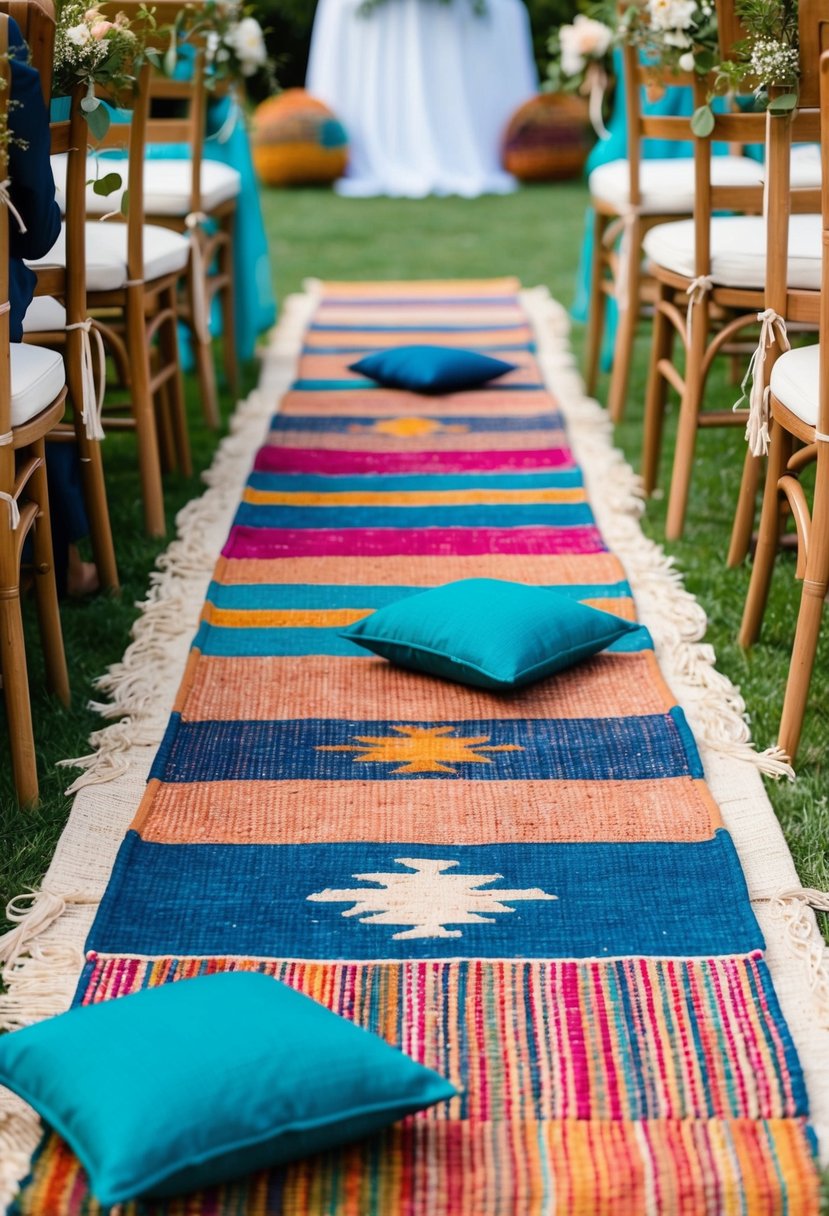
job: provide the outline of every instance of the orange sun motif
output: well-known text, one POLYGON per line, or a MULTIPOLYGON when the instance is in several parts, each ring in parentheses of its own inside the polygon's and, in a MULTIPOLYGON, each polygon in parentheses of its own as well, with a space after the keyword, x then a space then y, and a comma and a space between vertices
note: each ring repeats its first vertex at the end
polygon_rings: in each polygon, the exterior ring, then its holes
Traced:
POLYGON ((366 427, 355 426, 350 429, 356 432, 372 432, 390 436, 404 438, 424 436, 434 434, 443 434, 464 433, 468 432, 468 427, 461 425, 446 425, 437 420, 419 417, 399 417, 395 418, 382 419, 366 427))
POLYGON ((451 737, 455 728, 451 726, 430 727, 397 726, 393 728, 400 737, 377 737, 355 736, 355 745, 321 745, 316 750, 354 753, 355 763, 372 762, 396 764, 395 773, 421 773, 436 772, 456 774, 455 764, 464 763, 492 764, 491 756, 483 754, 524 750, 520 745, 510 744, 483 746, 489 739, 488 735, 469 737, 451 737))

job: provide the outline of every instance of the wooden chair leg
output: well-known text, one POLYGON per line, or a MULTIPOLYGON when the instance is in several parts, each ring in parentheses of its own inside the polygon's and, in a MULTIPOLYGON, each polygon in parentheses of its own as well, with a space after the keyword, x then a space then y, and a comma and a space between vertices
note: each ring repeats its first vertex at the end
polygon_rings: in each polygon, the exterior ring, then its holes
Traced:
POLYGON ((770 423, 770 443, 758 539, 738 640, 741 646, 748 647, 754 644, 759 636, 768 596, 774 564, 779 545, 782 515, 778 484, 785 471, 792 449, 792 440, 790 435, 772 419, 770 423))
POLYGON ((693 307, 692 340, 687 355, 683 394, 681 400, 666 522, 666 539, 679 541, 683 534, 691 481, 700 413, 705 383, 703 364, 709 329, 708 301, 704 299, 693 307))
POLYGON ((165 382, 160 385, 155 395, 154 404, 154 409, 162 473, 166 475, 175 472, 178 468, 176 448, 171 421, 169 382, 165 382))
POLYGON ((792 654, 782 712, 778 744, 793 762, 796 757, 806 709, 810 684, 819 638, 824 606, 829 586, 829 484, 824 495, 826 509, 820 512, 816 501, 810 538, 810 543, 792 654))
POLYGON ((8 725, 13 778, 18 799, 21 804, 30 806, 37 803, 39 793, 22 616, 19 594, 19 570, 12 585, 5 585, 10 581, 4 578, 0 594, 0 670, 3 676, 3 689, 8 725))
POLYGON ((607 226, 607 217, 596 212, 593 219, 593 235, 589 283, 588 318, 586 337, 585 372, 585 383, 587 394, 594 397, 597 387, 606 314, 607 297, 602 287, 605 260, 604 253, 604 236, 607 226))
POLYGON ((640 308, 641 260, 641 225, 635 221, 623 236, 619 252, 620 262, 620 273, 626 280, 626 302, 619 310, 612 369, 608 395, 608 411, 615 425, 623 420, 627 397, 634 344, 639 321, 640 308))
POLYGON ((161 306, 170 313, 170 320, 161 326, 159 333, 159 347, 163 364, 175 368, 174 373, 167 383, 167 413, 179 471, 186 477, 191 477, 193 471, 179 350, 175 303, 175 289, 171 288, 162 297, 161 306))
POLYGON ((646 396, 644 422, 642 466, 641 472, 645 494, 649 497, 657 486, 668 385, 659 368, 660 360, 671 360, 676 330, 670 320, 660 308, 660 304, 668 299, 670 292, 666 285, 659 283, 657 288, 646 396))
POLYGON ((727 567, 732 568, 742 565, 749 551, 756 513, 757 495, 761 472, 761 460, 753 455, 747 446, 736 511, 733 523, 727 559, 727 567))
POLYGON ((28 481, 27 492, 39 509, 32 532, 34 567, 34 586, 46 674, 47 686, 66 706, 70 702, 70 690, 58 601, 49 513, 49 505, 45 458, 45 444, 43 438, 30 448, 40 462, 28 481))
POLYGON ((77 418, 76 439, 80 461, 81 475, 90 529, 90 536, 94 559, 102 588, 115 592, 120 589, 120 585, 109 511, 100 441, 91 441, 87 438, 82 420, 77 418))
POLYGON ((217 256, 218 268, 225 281, 220 294, 220 300, 222 316, 222 343, 225 375, 230 392, 235 400, 238 396, 240 387, 238 357, 236 339, 236 319, 235 278, 233 262, 235 215, 231 214, 222 220, 222 228, 225 239, 220 243, 217 256))
POLYGON ((154 407, 150 389, 150 366, 144 313, 143 290, 141 286, 128 289, 126 316, 127 339, 129 346, 130 374, 132 410, 136 428, 139 469, 144 506, 145 529, 150 536, 165 536, 166 529, 159 449, 154 407))

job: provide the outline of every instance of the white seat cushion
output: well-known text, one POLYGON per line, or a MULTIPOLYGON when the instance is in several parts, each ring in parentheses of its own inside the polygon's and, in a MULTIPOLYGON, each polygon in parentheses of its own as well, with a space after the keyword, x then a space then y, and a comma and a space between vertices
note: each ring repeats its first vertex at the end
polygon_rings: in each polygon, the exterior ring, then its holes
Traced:
MULTIPOLYGON (((765 220, 761 217, 734 216, 730 217, 715 217, 711 222, 711 273, 715 284, 747 289, 763 289, 765 277, 765 220)), ((821 217, 817 215, 796 215, 791 217, 789 235, 788 285, 793 288, 819 290, 821 285, 821 217)), ((695 278, 694 251, 694 225, 691 219, 658 225, 648 232, 643 241, 644 253, 652 264, 689 278, 695 278)))
POLYGON ((11 425, 16 428, 29 421, 51 404, 65 385, 65 375, 63 359, 59 353, 45 348, 15 343, 10 345, 11 359, 11 425))
POLYGON ((822 180, 820 144, 804 144, 795 146, 792 150, 790 165, 790 185, 792 189, 820 188, 822 180))
MULTIPOLYGON (((150 159, 144 164, 144 209, 146 215, 186 216, 191 208, 191 196, 192 162, 185 159, 150 159)), ((89 156, 87 163, 87 181, 93 181, 113 172, 120 174, 123 186, 107 196, 97 195, 90 185, 87 191, 86 200, 87 214, 101 215, 118 210, 123 190, 127 183, 128 163, 127 159, 89 156)), ((204 160, 201 166, 201 189, 203 210, 209 211, 230 199, 237 197, 241 191, 241 176, 236 170, 220 162, 204 160)), ((62 154, 51 158, 56 187, 56 197, 63 211, 65 208, 66 156, 62 154)))
POLYGON ((66 324, 66 312, 64 306, 54 298, 47 295, 33 298, 28 308, 23 321, 23 333, 36 333, 62 331, 66 324))
MULTIPOLYGON (((693 158, 670 158, 666 159, 643 159, 640 165, 640 187, 642 198, 642 211, 647 214, 684 214, 693 212, 695 189, 693 158)), ((624 210, 629 202, 629 162, 625 159, 610 162, 597 166, 589 176, 589 189, 592 198, 608 204, 618 210, 624 210)), ((727 156, 712 157, 712 182, 717 185, 755 186, 760 184, 763 166, 747 157, 727 156)))
MULTIPOLYGON (((110 291, 123 287, 127 279, 126 249, 127 245, 127 225, 119 222, 89 221, 86 226, 86 255, 87 289, 91 291, 110 291)), ((185 269, 190 255, 189 237, 160 226, 144 225, 144 280, 148 282, 185 269)), ((46 257, 27 263, 35 269, 65 265, 65 224, 57 241, 46 257)))
POLYGON ((812 345, 787 351, 779 357, 772 368, 770 383, 772 392, 782 404, 806 424, 813 427, 817 425, 819 396, 819 345, 812 345))

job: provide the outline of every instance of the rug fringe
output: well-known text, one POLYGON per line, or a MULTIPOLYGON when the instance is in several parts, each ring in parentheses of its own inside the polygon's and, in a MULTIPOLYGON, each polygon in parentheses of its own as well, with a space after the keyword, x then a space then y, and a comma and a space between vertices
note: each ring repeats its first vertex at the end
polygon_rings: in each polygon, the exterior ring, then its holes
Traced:
MULTIPOLYGON (((169 702, 159 694, 159 672, 180 675, 217 558, 216 539, 207 539, 211 532, 226 535, 255 451, 264 434, 277 401, 293 379, 297 355, 315 300, 308 296, 289 297, 264 359, 258 388, 236 407, 227 435, 218 446, 211 467, 201 476, 208 489, 176 514, 177 537, 158 559, 124 656, 95 685, 109 699, 92 704, 104 718, 118 719, 90 735, 91 753, 61 763, 85 770, 66 791, 70 794, 127 776, 146 762, 163 736, 169 716, 169 702)), ((118 847, 135 810, 135 803, 116 807, 109 791, 105 810, 106 830, 96 831, 97 867, 101 875, 99 889, 69 890, 70 879, 60 865, 78 866, 77 849, 64 862, 60 851, 71 835, 77 808, 73 810, 41 890, 12 900, 16 927, 0 940, 0 969, 6 991, 0 994, 0 1029, 13 1030, 65 1011, 70 1006, 84 960, 83 950, 91 909, 100 902, 118 847), (20 898, 33 900, 29 911, 20 910, 20 898)), ((0 1086, 0 1213, 10 1204, 28 1170, 40 1133, 40 1123, 32 1108, 0 1086)))

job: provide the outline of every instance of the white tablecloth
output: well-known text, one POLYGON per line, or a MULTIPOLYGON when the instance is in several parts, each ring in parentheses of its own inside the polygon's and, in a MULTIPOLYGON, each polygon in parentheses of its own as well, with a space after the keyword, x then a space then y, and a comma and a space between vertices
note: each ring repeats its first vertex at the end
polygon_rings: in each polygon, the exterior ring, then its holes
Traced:
POLYGON ((484 193, 506 193, 515 187, 515 181, 500 166, 501 141, 507 123, 516 108, 538 91, 527 10, 521 0, 486 0, 486 13, 476 16, 470 0, 387 0, 369 15, 360 15, 361 0, 319 0, 313 31, 306 87, 310 93, 325 102, 345 125, 350 139, 349 173, 337 186, 341 193, 355 196, 386 195, 409 197, 455 194, 471 197, 484 193))

